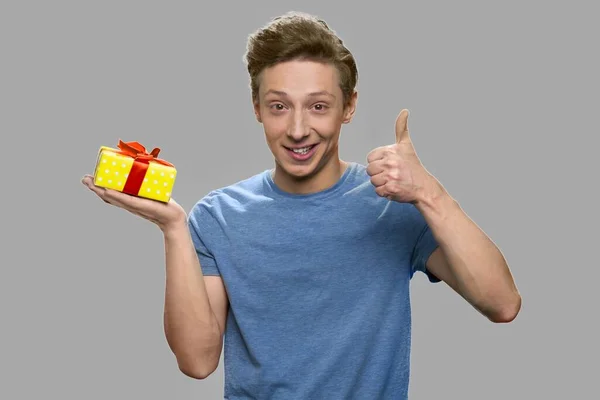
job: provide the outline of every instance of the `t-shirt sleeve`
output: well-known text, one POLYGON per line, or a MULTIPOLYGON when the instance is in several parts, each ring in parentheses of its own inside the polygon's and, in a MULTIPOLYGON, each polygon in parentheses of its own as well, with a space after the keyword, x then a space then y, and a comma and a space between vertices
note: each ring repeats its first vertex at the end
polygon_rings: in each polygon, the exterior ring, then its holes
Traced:
POLYGON ((434 236, 433 233, 423 217, 418 210, 415 213, 415 219, 417 236, 415 242, 411 259, 411 266, 413 275, 417 270, 426 274, 430 282, 435 283, 442 281, 434 275, 426 268, 426 264, 430 256, 439 245, 434 236))
POLYGON ((207 239, 211 229, 215 223, 214 218, 206 207, 208 197, 198 202, 192 209, 188 217, 188 225, 191 236, 200 264, 203 275, 208 276, 220 276, 220 272, 215 258, 209 247, 207 239))

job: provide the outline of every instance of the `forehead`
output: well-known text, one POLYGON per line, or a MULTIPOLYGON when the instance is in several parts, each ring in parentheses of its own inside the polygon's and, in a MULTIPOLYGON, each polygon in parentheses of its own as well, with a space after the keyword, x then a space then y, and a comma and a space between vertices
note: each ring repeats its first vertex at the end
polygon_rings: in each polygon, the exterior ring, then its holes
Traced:
POLYGON ((277 64, 264 70, 261 75, 259 92, 263 94, 270 90, 286 92, 291 95, 301 95, 314 92, 325 91, 329 92, 337 96, 342 92, 339 86, 339 77, 337 69, 331 64, 322 63, 311 61, 290 61, 277 64))

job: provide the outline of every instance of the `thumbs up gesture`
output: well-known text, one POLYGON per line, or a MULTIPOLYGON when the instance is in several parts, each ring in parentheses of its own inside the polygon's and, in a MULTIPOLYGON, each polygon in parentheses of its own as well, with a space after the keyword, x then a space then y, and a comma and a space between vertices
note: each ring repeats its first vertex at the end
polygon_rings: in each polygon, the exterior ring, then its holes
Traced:
POLYGON ((420 161, 413 146, 408 129, 408 110, 403 109, 398 116, 395 124, 396 139, 394 144, 376 148, 367 155, 367 172, 378 195, 397 202, 416 204, 421 200, 435 195, 441 191, 441 185, 424 167, 420 161))

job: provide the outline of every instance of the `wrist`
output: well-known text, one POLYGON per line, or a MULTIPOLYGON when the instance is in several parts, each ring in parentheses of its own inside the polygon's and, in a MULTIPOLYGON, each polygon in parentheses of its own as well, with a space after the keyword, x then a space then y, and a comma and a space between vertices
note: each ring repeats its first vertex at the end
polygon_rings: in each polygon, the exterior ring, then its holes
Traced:
POLYGON ((181 217, 160 227, 161 230, 164 236, 166 237, 179 236, 183 231, 187 233, 188 229, 187 218, 185 217, 181 217))
POLYGON ((437 219, 445 219, 454 213, 459 207, 458 203, 450 195, 436 179, 432 178, 432 181, 427 188, 421 191, 414 205, 428 220, 437 219))

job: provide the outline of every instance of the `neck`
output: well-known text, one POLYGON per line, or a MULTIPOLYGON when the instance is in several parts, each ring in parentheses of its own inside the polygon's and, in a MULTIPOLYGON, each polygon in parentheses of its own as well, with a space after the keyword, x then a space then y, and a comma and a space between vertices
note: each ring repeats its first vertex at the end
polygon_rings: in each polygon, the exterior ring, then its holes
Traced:
POLYGON ((272 174, 273 180, 280 189, 287 192, 295 194, 309 194, 319 192, 328 189, 337 183, 345 171, 348 166, 348 163, 337 158, 327 163, 308 176, 300 178, 292 176, 285 172, 278 164, 272 174))

